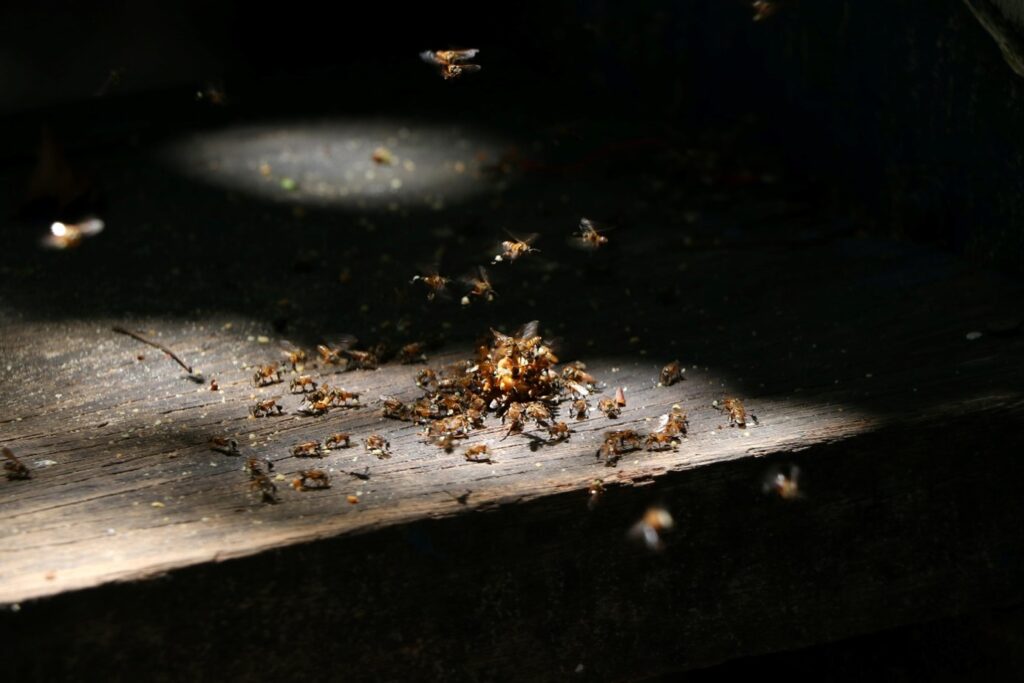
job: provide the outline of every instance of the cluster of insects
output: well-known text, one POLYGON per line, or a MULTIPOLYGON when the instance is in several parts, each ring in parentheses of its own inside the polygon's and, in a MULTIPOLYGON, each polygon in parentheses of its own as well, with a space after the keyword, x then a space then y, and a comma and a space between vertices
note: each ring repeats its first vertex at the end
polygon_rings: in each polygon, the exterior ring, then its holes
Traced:
MULTIPOLYGON (((555 419, 554 412, 560 403, 568 401, 572 404, 571 414, 578 419, 585 419, 590 408, 586 398, 596 387, 596 382, 581 363, 566 364, 560 373, 557 369, 558 358, 538 332, 538 322, 532 321, 510 336, 492 329, 490 338, 478 345, 476 357, 438 369, 425 368, 417 375, 416 383, 424 392, 423 397, 407 403, 393 397, 382 397, 382 414, 386 417, 425 425, 423 434, 429 441, 448 451, 454 450, 455 442, 469 438, 472 430, 483 427, 486 415, 500 416, 507 436, 523 432, 530 423, 542 430, 544 442, 555 443, 569 439, 573 431, 566 422, 555 419)), ((465 450, 466 459, 473 462, 492 462, 486 446, 478 445, 465 450)))
POLYGON ((624 454, 644 449, 654 451, 674 450, 688 431, 688 420, 686 412, 677 404, 672 406, 670 412, 660 417, 658 427, 646 435, 632 429, 614 430, 605 433, 603 442, 597 452, 597 457, 610 467, 615 466, 624 454))

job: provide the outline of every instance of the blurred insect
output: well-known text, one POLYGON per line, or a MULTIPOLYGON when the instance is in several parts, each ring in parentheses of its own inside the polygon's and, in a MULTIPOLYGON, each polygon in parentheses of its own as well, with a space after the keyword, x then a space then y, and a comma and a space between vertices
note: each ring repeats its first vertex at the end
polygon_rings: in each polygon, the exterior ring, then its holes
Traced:
POLYGON ((316 441, 308 441, 296 445, 290 450, 293 457, 323 457, 324 454, 320 443, 316 441))
POLYGON ((379 459, 391 458, 390 444, 384 437, 377 434, 373 434, 365 438, 364 443, 365 449, 370 453, 374 455, 379 459))
POLYGON ((365 481, 371 478, 370 470, 367 465, 362 472, 350 471, 346 471, 345 473, 354 478, 365 481))
POLYGON ((77 223, 53 222, 50 227, 50 233, 43 238, 42 242, 43 246, 54 249, 67 249, 79 246, 85 237, 90 237, 98 234, 103 231, 105 224, 100 218, 90 218, 77 223))
POLYGON ((26 480, 31 478, 31 474, 29 468, 18 458, 15 455, 11 449, 4 447, 2 450, 2 454, 5 460, 4 465, 5 475, 8 480, 26 480))
POLYGON ((307 360, 307 354, 305 350, 294 348, 288 348, 286 349, 282 349, 282 353, 287 359, 293 370, 299 370, 301 365, 307 360))
POLYGON ((318 469, 308 469, 298 471, 299 476, 292 481, 292 487, 299 491, 304 491, 318 489, 326 489, 330 488, 330 478, 328 474, 322 470, 318 469))
POLYGON ((674 521, 672 515, 665 509, 661 507, 650 507, 643 516, 629 531, 629 537, 643 542, 650 551, 661 551, 664 547, 663 535, 671 531, 674 527, 674 521))
POLYGON ((255 386, 259 387, 271 385, 282 381, 280 370, 274 365, 266 365, 259 367, 254 375, 253 380, 255 386))
POLYGON ((775 495, 784 500, 795 500, 803 497, 799 484, 800 470, 796 464, 786 464, 773 467, 765 474, 762 485, 763 493, 770 495, 775 495))
POLYGON ((588 418, 590 406, 585 398, 580 398, 575 400, 571 403, 569 411, 570 417, 574 418, 577 420, 583 420, 588 418))
POLYGON ((772 16, 780 9, 781 3, 777 0, 753 0, 752 7, 754 11, 753 22, 762 21, 772 16))
POLYGON ((470 462, 492 464, 494 461, 490 458, 489 451, 489 447, 485 444, 476 444, 466 449, 463 453, 466 460, 470 462))
POLYGON ((666 364, 662 369, 659 378, 661 386, 670 386, 677 382, 682 380, 684 371, 678 360, 666 364))
POLYGON ((470 287, 470 291, 462 298, 462 305, 468 305, 470 301, 469 297, 476 297, 487 301, 488 303, 494 300, 496 293, 492 286, 486 269, 482 266, 478 266, 476 274, 463 277, 462 282, 470 287))
POLYGON ((347 502, 351 505, 355 505, 359 503, 359 498, 356 496, 351 494, 346 496, 346 498, 347 502))
POLYGON ((210 439, 209 445, 211 450, 233 456, 240 455, 237 441, 231 438, 215 436, 210 439))
POLYGON ((759 424, 756 416, 747 412, 741 400, 730 397, 726 397, 720 402, 716 400, 712 403, 712 407, 729 414, 729 427, 746 428, 748 417, 755 425, 759 424))
POLYGON ((395 397, 382 397, 382 415, 387 418, 395 419, 403 421, 413 421, 413 413, 410 407, 395 397))
POLYGON ((619 387, 615 390, 614 400, 617 407, 621 408, 626 406, 626 401, 623 388, 619 387))
POLYGON ((508 428, 503 439, 514 433, 522 431, 525 414, 522 404, 517 402, 512 402, 507 407, 505 412, 502 416, 502 423, 508 423, 508 428))
POLYGON ((327 398, 335 405, 339 407, 359 407, 360 393, 340 388, 332 388, 327 394, 327 398))
POLYGON ((655 451, 674 450, 678 444, 678 435, 672 431, 658 430, 647 435, 645 442, 645 448, 649 451, 655 451))
POLYGON ((432 391, 436 389, 438 380, 436 371, 429 368, 423 368, 417 375, 415 382, 418 387, 432 391))
POLYGON ((464 50, 452 50, 424 51, 420 53, 420 58, 424 61, 437 67, 442 77, 447 80, 461 76, 465 73, 476 72, 482 68, 478 65, 465 62, 472 59, 479 53, 479 49, 466 49, 464 50))
POLYGON ((661 417, 660 431, 665 431, 680 436, 685 436, 688 431, 688 419, 686 411, 678 404, 674 404, 668 414, 661 417))
POLYGON ((328 397, 315 400, 305 399, 298 409, 299 413, 310 416, 318 416, 327 413, 333 406, 333 401, 328 397))
POLYGON ((462 505, 466 505, 470 496, 472 493, 471 489, 466 491, 466 492, 460 495, 456 495, 448 491, 444 491, 458 503, 458 504, 462 505))
POLYGON ((535 233, 525 237, 525 239, 521 239, 510 233, 511 240, 506 240, 501 243, 502 252, 494 257, 493 263, 499 263, 505 261, 511 262, 528 253, 540 251, 530 245, 539 236, 535 233))
POLYGON ((589 393, 588 388, 596 386, 597 380, 586 371, 586 365, 579 361, 575 361, 564 366, 562 370, 562 376, 564 380, 570 381, 584 386, 584 390, 581 395, 586 395, 589 393))
POLYGON ((424 343, 420 342, 416 342, 404 345, 398 352, 398 359, 401 364, 412 364, 426 362, 427 358, 423 350, 424 343))
POLYGON ((283 412, 283 407, 276 403, 276 399, 267 399, 256 403, 250 410, 253 417, 259 418, 274 415, 281 415, 283 412))
POLYGON ((304 393, 307 391, 315 391, 317 388, 317 384, 310 375, 301 375, 298 377, 291 380, 290 387, 290 393, 304 393))
POLYGON ((327 450, 333 450, 341 448, 348 448, 351 446, 350 439, 350 434, 342 432, 343 433, 336 433, 329 436, 325 439, 324 446, 327 450))
POLYGON ((216 379, 211 379, 210 386, 210 391, 218 391, 219 387, 218 383, 216 379))
POLYGON ((378 368, 379 363, 379 357, 374 351, 364 351, 352 349, 347 349, 342 352, 344 356, 348 359, 348 369, 366 369, 370 370, 378 368))
POLYGON ((274 470, 274 463, 265 458, 249 457, 242 469, 253 477, 260 475, 264 475, 274 470))
POLYGON ((250 485, 250 491, 259 495, 264 503, 275 504, 279 501, 276 484, 265 474, 255 474, 251 476, 250 485))
POLYGON ((372 151, 371 158, 377 165, 393 165, 395 162, 395 158, 392 152, 387 147, 379 146, 372 151))
POLYGON ((572 432, 573 432, 565 422, 560 421, 546 427, 549 435, 549 441, 554 442, 561 442, 569 439, 572 432))
POLYGON ((601 398, 598 403, 598 410, 606 415, 606 417, 613 419, 619 417, 621 413, 621 410, 615 400, 610 398, 601 398))
POLYGON ((435 272, 424 275, 417 275, 412 278, 411 283, 422 282, 427 288, 427 301, 433 301, 439 293, 443 293, 446 289, 449 279, 435 272))
POLYGON ((593 510, 600 502, 606 491, 606 488, 602 479, 597 478, 597 479, 592 480, 588 488, 588 509, 593 510))
POLYGON ((539 425, 544 426, 552 418, 552 414, 550 410, 544 403, 537 401, 532 401, 525 406, 525 413, 527 417, 536 421, 539 425))
POLYGON ((580 218, 579 230, 576 234, 576 241, 579 246, 589 249, 595 249, 607 243, 609 239, 602 234, 588 218, 580 218))
POLYGON ((214 106, 225 106, 228 102, 226 94, 222 84, 210 82, 206 84, 203 88, 197 91, 195 97, 197 101, 204 101, 214 106))
POLYGON ((321 344, 316 347, 317 351, 323 362, 332 365, 347 365, 347 360, 343 354, 342 349, 332 348, 323 344, 321 344))
POLYGON ((597 453, 598 459, 603 459, 607 467, 614 467, 624 454, 641 449, 643 444, 641 435, 634 430, 618 430, 605 433, 605 437, 597 453))
POLYGON ((112 90, 118 87, 121 83, 125 71, 124 67, 116 68, 110 70, 107 77, 104 81, 93 94, 94 97, 102 97, 106 95, 112 90))
POLYGON ((454 449, 456 436, 449 432, 447 432, 434 439, 433 444, 450 454, 454 449))

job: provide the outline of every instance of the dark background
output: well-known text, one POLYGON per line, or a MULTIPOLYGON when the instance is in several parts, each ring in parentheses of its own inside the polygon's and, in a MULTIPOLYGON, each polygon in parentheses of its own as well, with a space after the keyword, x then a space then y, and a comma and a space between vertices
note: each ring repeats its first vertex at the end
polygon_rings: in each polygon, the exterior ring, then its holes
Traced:
POLYGON ((747 2, 681 2, 442 3, 408 7, 378 3, 286 4, 264 11, 242 2, 64 3, 6 4, 0 15, 0 111, 8 116, 0 136, 4 159, 32 154, 40 120, 53 122, 63 143, 71 148, 114 143, 142 133, 278 114, 370 113, 387 109, 447 116, 454 120, 560 121, 616 117, 634 128, 641 121, 666 122, 678 129, 743 123, 745 137, 736 144, 772 150, 792 171, 822 180, 819 194, 856 212, 863 227, 939 245, 1000 269, 1021 272, 1021 232, 1010 227, 1021 217, 1023 132, 1018 124, 1022 84, 1004 64, 995 44, 960 1, 789 2, 771 20, 753 24, 747 2), (415 55, 420 49, 479 46, 488 77, 440 89, 415 55), (229 114, 199 110, 181 96, 208 81, 223 82, 233 105, 229 114), (113 69, 120 70, 120 81, 95 98, 113 69))

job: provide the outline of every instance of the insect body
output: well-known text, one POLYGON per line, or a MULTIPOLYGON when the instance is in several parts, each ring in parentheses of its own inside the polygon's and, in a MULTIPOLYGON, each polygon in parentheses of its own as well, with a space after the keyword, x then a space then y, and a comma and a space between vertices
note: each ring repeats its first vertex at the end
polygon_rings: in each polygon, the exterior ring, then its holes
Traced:
POLYGON ((591 249, 595 249, 607 243, 609 239, 601 233, 589 219, 581 217, 579 225, 579 231, 576 236, 579 245, 585 248, 591 249))
POLYGON ((479 49, 466 49, 464 50, 450 50, 428 51, 421 52, 420 56, 422 60, 437 67, 443 79, 447 80, 456 78, 466 73, 477 72, 481 67, 476 64, 467 63, 467 60, 474 58, 478 53, 479 49))
POLYGON ((736 398, 726 397, 720 402, 714 401, 712 406, 719 410, 727 413, 729 417, 729 426, 741 428, 746 428, 748 419, 755 424, 759 424, 756 416, 747 412, 741 400, 736 398))

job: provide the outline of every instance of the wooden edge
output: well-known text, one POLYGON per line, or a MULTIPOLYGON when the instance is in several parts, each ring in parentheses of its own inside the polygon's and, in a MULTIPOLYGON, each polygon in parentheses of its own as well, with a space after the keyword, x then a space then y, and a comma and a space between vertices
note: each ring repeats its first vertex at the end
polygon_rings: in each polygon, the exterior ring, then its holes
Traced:
POLYGON ((1021 601, 1024 572, 1024 517, 1021 402, 993 410, 948 418, 942 424, 895 426, 786 456, 804 472, 803 498, 789 501, 763 495, 760 482, 778 457, 747 458, 664 475, 649 485, 611 488, 592 512, 579 492, 558 494, 516 505, 299 545, 236 560, 192 566, 154 580, 113 584, 26 603, 0 614, 0 630, 12 651, 58 654, 7 658, 14 679, 72 678, 82 671, 121 677, 158 674, 158 678, 305 676, 322 679, 331 670, 347 679, 562 680, 577 672, 598 679, 633 678, 712 664, 736 657, 810 645, 888 627, 1021 601), (628 529, 652 503, 671 511, 677 526, 658 554, 626 539, 628 529))

